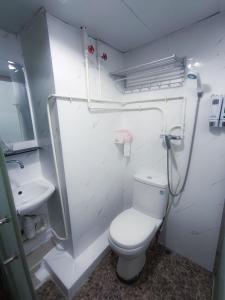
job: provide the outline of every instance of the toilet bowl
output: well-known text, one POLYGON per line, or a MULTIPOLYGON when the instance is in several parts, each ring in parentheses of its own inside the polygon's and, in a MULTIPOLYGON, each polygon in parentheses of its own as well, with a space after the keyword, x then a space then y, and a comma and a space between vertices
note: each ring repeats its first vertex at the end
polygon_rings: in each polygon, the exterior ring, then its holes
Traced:
POLYGON ((120 278, 126 281, 132 281, 136 279, 141 271, 145 263, 145 252, 161 223, 161 220, 152 218, 137 210, 132 208, 126 210, 116 217, 111 224, 109 232, 109 243, 112 249, 119 257, 117 268, 117 273, 120 278))
POLYGON ((163 177, 161 184, 156 186, 153 182, 159 183, 158 177, 154 176, 154 182, 153 180, 153 176, 148 174, 135 175, 135 182, 133 196, 133 207, 127 209, 117 216, 111 223, 109 231, 109 243, 112 249, 119 257, 117 265, 117 274, 120 279, 127 282, 132 282, 137 279, 144 266, 146 258, 145 253, 161 224, 167 205, 167 184, 163 177), (147 180, 143 180, 144 177, 147 180))

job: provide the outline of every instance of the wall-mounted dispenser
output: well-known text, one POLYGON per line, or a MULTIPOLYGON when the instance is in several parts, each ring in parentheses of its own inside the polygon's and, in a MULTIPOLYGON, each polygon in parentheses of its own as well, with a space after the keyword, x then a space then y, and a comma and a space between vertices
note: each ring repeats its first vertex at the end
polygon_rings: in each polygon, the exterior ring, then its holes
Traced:
POLYGON ((209 126, 212 127, 225 127, 225 104, 224 97, 221 95, 212 95, 211 98, 210 108, 209 121, 209 126))
POLYGON ((219 123, 219 127, 221 127, 225 128, 225 100, 223 96, 223 102, 221 107, 220 118, 219 123))
POLYGON ((124 157, 130 157, 131 151, 131 144, 133 140, 133 136, 131 132, 129 130, 125 129, 120 129, 122 130, 116 130, 114 139, 114 143, 117 144, 122 144, 123 146, 123 153, 124 157))

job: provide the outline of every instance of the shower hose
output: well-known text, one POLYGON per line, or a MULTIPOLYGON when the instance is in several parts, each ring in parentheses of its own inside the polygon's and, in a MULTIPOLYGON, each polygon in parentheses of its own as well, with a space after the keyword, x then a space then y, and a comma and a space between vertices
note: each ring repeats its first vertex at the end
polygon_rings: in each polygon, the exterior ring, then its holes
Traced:
MULTIPOLYGON (((170 151, 172 151, 172 147, 168 147, 169 145, 167 144, 167 171, 167 176, 169 195, 173 196, 172 197, 172 201, 171 199, 170 204, 168 200, 168 204, 164 218, 159 230, 161 233, 165 224, 165 220, 166 220, 169 214, 171 208, 174 201, 174 197, 181 195, 184 190, 187 180, 189 172, 191 161, 196 131, 198 115, 199 109, 200 101, 202 94, 203 93, 198 93, 198 97, 196 107, 194 121, 191 139, 191 141, 188 159, 186 170, 184 178, 182 185, 179 190, 177 192, 178 186, 175 192, 172 190, 170 174, 170 151)), ((159 239, 159 235, 158 233, 158 237, 159 239)))
POLYGON ((193 151, 193 147, 195 138, 197 123, 199 108, 201 94, 198 94, 198 96, 195 113, 193 128, 192 132, 190 148, 189 153, 186 170, 184 178, 182 185, 179 190, 180 191, 173 191, 172 188, 170 174, 170 151, 172 151, 172 147, 169 148, 167 144, 167 172, 168 188, 170 195, 173 197, 179 196, 184 190, 187 180, 190 168, 191 160, 193 151))

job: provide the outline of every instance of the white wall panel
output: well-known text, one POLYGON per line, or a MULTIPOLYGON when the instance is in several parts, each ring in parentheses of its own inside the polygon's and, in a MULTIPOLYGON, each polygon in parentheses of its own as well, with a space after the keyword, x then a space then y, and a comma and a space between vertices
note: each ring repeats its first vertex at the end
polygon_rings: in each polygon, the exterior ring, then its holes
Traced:
MULTIPOLYGON (((223 130, 209 130, 208 125, 209 102, 211 94, 224 94, 225 63, 225 56, 224 52, 225 44, 225 15, 223 14, 209 19, 150 44, 135 51, 131 51, 125 55, 125 64, 129 66, 164 57, 174 53, 179 56, 186 56, 190 59, 189 63, 198 63, 198 67, 205 92, 201 102, 198 121, 197 130, 190 173, 186 188, 177 206, 173 206, 163 233, 161 240, 166 246, 179 253, 189 258, 212 271, 215 256, 223 206, 225 195, 225 187, 224 182, 225 176, 224 165, 225 161, 224 150, 225 144, 223 130)), ((143 161, 151 167, 150 161, 154 167, 157 167, 160 154, 164 152, 164 157, 162 161, 162 167, 165 171, 165 152, 159 142, 157 143, 159 154, 154 156, 157 151, 156 144, 150 144, 150 139, 157 139, 158 133, 151 124, 145 134, 150 137, 146 149, 149 147, 149 151, 143 151, 141 156, 132 158, 130 163, 134 171, 141 167, 143 161)), ((184 151, 176 154, 180 168, 184 169, 187 156, 187 147, 190 145, 186 139, 184 151)), ((136 132, 137 140, 137 148, 142 143, 140 136, 143 132, 136 132)), ((194 97, 189 97, 188 102, 192 110, 195 101, 194 97)), ((148 94, 142 95, 142 97, 156 97, 158 94, 153 92, 148 94)), ((169 115, 173 116, 177 112, 178 106, 173 108, 169 115)), ((177 89, 176 93, 183 94, 182 89, 177 89)), ((187 117, 194 116, 191 110, 187 117)), ((130 126, 134 127, 134 123, 130 119, 130 126)), ((187 138, 191 133, 186 129, 187 138)), ((169 95, 170 92, 164 91, 164 95, 169 95)), ((131 182, 128 182, 128 190, 131 182)))
MULTIPOLYGON (((65 236, 65 230, 63 222, 62 209, 58 188, 58 184, 56 176, 55 166, 54 162, 47 115, 47 101, 48 95, 54 93, 55 89, 52 67, 50 48, 46 17, 44 13, 39 13, 33 20, 30 26, 26 27, 21 34, 21 39, 30 88, 34 110, 35 120, 36 124, 38 145, 42 148, 39 150, 41 166, 44 178, 45 177, 55 186, 56 190, 52 197, 47 202, 49 213, 49 221, 52 228, 61 236, 65 236)), ((72 253, 72 243, 69 235, 69 239, 64 243, 68 249, 68 252, 72 253)), ((69 215, 67 213, 68 229, 69 231, 70 229, 69 215)), ((56 143, 57 151, 61 152, 59 143, 56 143)), ((67 204, 66 196, 63 197, 65 208, 67 204)), ((62 189, 65 190, 64 182, 62 180, 62 189)), ((60 174, 63 174, 63 169, 60 169, 60 174)))
MULTIPOLYGON (((114 217, 123 210, 122 189, 123 159, 120 152, 113 142, 114 131, 120 126, 120 114, 99 113, 93 114, 88 111, 86 103, 74 103, 59 101, 57 103, 58 107, 59 121, 68 197, 72 236, 75 256, 79 255, 106 230, 114 217)), ((48 26, 51 52, 56 90, 59 95, 68 95, 78 97, 86 97, 84 70, 84 61, 80 31, 48 15, 48 26)), ((109 78, 108 71, 119 68, 123 63, 121 54, 109 47, 101 44, 100 48, 108 53, 108 59, 107 63, 103 63, 101 68, 102 88, 102 99, 119 97, 120 93, 116 89, 109 78)), ((95 56, 90 62, 90 77, 91 95, 96 98, 98 95, 98 73, 95 56)))

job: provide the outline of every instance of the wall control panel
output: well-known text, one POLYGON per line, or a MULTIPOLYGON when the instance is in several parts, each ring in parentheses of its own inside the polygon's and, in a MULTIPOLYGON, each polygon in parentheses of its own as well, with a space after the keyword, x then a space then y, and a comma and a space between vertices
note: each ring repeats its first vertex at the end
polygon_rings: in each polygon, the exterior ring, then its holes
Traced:
POLYGON ((225 129, 225 103, 224 96, 222 95, 212 95, 210 101, 210 106, 209 123, 209 127, 215 127, 219 128, 220 127, 224 127, 225 129))

